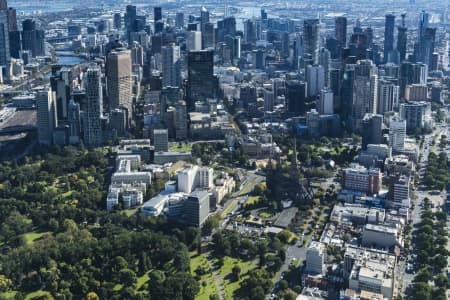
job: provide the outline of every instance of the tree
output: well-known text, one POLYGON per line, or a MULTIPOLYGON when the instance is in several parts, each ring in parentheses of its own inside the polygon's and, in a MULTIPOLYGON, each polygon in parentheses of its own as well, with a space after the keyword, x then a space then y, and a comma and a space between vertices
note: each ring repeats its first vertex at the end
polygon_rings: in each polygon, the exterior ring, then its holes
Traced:
POLYGON ((241 270, 240 266, 236 265, 232 268, 232 273, 234 276, 236 281, 239 281, 241 270))
POLYGON ((86 297, 87 299, 88 300, 100 300, 100 299, 96 293, 94 292, 89 292, 86 297))
POLYGON ((4 275, 0 275, 0 292, 4 292, 8 290, 12 283, 11 279, 8 278, 4 275))
POLYGON ((414 300, 429 300, 431 296, 431 289, 429 285, 427 283, 423 282, 415 282, 411 294, 411 298, 414 300))
POLYGON ((288 287, 288 283, 287 281, 283 279, 284 280, 280 280, 279 284, 279 288, 282 290, 286 290, 288 287))
POLYGON ((119 277, 120 283, 121 283, 126 286, 130 286, 137 282, 135 281, 137 280, 135 272, 130 269, 121 269, 119 273, 119 277))
POLYGON ((441 273, 440 273, 435 277, 434 281, 436 286, 442 288, 447 289, 449 285, 448 277, 441 273))
POLYGON ((264 289, 260 286, 258 286, 250 290, 250 300, 260 300, 265 298, 265 294, 264 289))

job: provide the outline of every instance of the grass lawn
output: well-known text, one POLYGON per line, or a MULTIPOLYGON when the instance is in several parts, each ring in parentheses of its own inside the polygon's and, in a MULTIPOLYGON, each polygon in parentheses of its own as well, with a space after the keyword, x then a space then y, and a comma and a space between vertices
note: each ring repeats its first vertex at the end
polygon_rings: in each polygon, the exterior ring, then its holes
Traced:
POLYGON ((51 294, 49 292, 40 290, 38 291, 37 291, 30 293, 26 295, 25 299, 28 300, 34 299, 39 297, 43 297, 47 295, 51 296, 51 294))
POLYGON ((229 206, 222 212, 221 217, 222 218, 226 217, 228 213, 229 213, 236 207, 239 202, 238 198, 234 199, 233 199, 229 206))
POLYGON ((190 144, 183 143, 179 144, 178 143, 174 143, 169 145, 169 151, 186 152, 188 152, 192 150, 192 148, 190 144))
POLYGON ((11 300, 13 300, 17 292, 18 291, 7 291, 9 292, 0 293, 0 299, 11 300))
POLYGON ((258 216, 264 219, 270 218, 274 216, 274 214, 266 210, 261 210, 263 211, 258 212, 258 216))
POLYGON ((41 238, 45 235, 47 234, 51 234, 51 232, 31 232, 23 235, 25 239, 27 244, 30 244, 37 240, 41 238))
MULTIPOLYGON (((198 281, 200 285, 200 290, 195 299, 198 300, 209 300, 211 295, 215 294, 219 295, 219 290, 214 276, 212 272, 202 275, 198 281), (202 286, 202 282, 206 282, 206 286, 202 286)), ((195 270, 200 266, 209 266, 205 256, 203 254, 199 255, 191 256, 190 264, 191 274, 194 276, 196 276, 195 270)))
POLYGON ((250 261, 244 261, 237 259, 229 257, 224 257, 224 265, 220 268, 219 273, 225 288, 225 298, 230 300, 234 299, 233 295, 236 290, 239 289, 241 283, 248 277, 247 272, 252 269, 256 267, 257 263, 256 260, 250 261), (239 281, 235 281, 232 274, 232 270, 235 265, 238 265, 241 269, 241 275, 239 281))
POLYGON ((254 180, 248 183, 247 184, 242 190, 239 195, 241 196, 249 193, 253 189, 254 181, 254 180))
POLYGON ((136 290, 139 291, 143 286, 144 285, 149 281, 149 273, 151 272, 148 272, 146 273, 142 276, 137 278, 136 286, 136 290))
POLYGON ((66 192, 61 195, 63 199, 71 197, 74 192, 74 190, 70 190, 66 192))
POLYGON ((251 196, 248 198, 248 202, 247 200, 246 204, 251 205, 258 203, 260 199, 260 196, 251 196))
POLYGON ((132 216, 132 215, 136 214, 136 213, 138 210, 138 208, 132 208, 134 209, 130 209, 124 210, 124 212, 127 216, 128 217, 132 216))

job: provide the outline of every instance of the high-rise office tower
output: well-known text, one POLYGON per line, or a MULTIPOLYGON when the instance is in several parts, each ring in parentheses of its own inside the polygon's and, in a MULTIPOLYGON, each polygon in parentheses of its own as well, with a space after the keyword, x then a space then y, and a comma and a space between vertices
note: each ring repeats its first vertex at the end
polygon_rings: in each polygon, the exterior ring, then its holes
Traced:
POLYGON ((415 83, 423 84, 427 82, 428 68, 426 64, 420 63, 413 63, 406 61, 401 64, 400 69, 400 76, 399 80, 400 86, 400 98, 404 98, 405 94, 406 86, 410 84, 417 84, 415 83))
POLYGON ((202 6, 201 8, 200 15, 200 29, 203 34, 204 28, 205 30, 205 25, 210 22, 209 12, 206 8, 202 6))
POLYGON ((125 109, 117 108, 112 110, 111 109, 109 116, 109 129, 111 129, 118 137, 122 137, 126 135, 127 121, 127 113, 125 109))
POLYGON ((319 50, 319 60, 318 64, 322 66, 324 70, 325 82, 325 86, 329 86, 329 71, 330 67, 331 55, 329 50, 323 47, 319 50))
POLYGON ((27 19, 23 21, 22 42, 22 49, 31 51, 33 57, 40 56, 45 56, 45 34, 43 30, 37 29, 35 20, 27 19))
POLYGON ((274 105, 274 95, 273 90, 265 88, 263 89, 264 107, 264 111, 273 111, 274 105))
POLYGON ((80 107, 79 103, 76 103, 72 98, 69 103, 68 110, 69 135, 69 143, 72 144, 78 144, 80 141, 81 128, 80 107))
POLYGON ((320 23, 319 19, 306 19, 304 21, 303 34, 304 52, 311 55, 314 63, 318 62, 319 49, 320 45, 320 23))
POLYGON ((229 35, 233 37, 236 36, 236 19, 233 17, 227 17, 222 20, 217 21, 217 42, 223 42, 225 38, 226 35, 229 35))
POLYGON ((325 74, 323 66, 319 65, 307 65, 306 69, 307 93, 308 97, 317 96, 322 89, 324 88, 325 84, 325 74))
POLYGON ((0 1, 0 32, 0 64, 1 66, 5 66, 9 63, 11 58, 10 53, 9 31, 8 22, 8 14, 7 1, 5 0, 1 0, 3 1, 0 1))
POLYGON ((294 80, 288 80, 285 82, 286 90, 286 99, 288 110, 288 112, 293 113, 297 113, 301 114, 306 112, 307 85, 307 83, 302 81, 294 80))
POLYGON ((415 48, 414 54, 416 62, 422 62, 426 64, 430 68, 433 63, 433 54, 435 49, 436 29, 428 27, 423 30, 422 34, 421 39, 418 44, 415 48))
POLYGON ((155 33, 159 33, 163 31, 164 25, 164 23, 162 19, 162 8, 160 7, 154 7, 154 31, 155 33))
POLYGON ((131 59, 131 52, 132 51, 118 48, 110 52, 107 58, 106 72, 107 84, 107 89, 109 104, 109 109, 113 110, 120 107, 126 108, 128 115, 128 123, 129 125, 133 114, 132 80, 131 59))
POLYGON ((166 129, 154 129, 153 132, 153 138, 155 150, 155 152, 164 151, 162 152, 167 152, 168 150, 168 130, 166 129))
POLYGON ((378 83, 378 95, 377 114, 383 114, 387 112, 391 112, 398 108, 399 100, 399 86, 394 83, 393 80, 389 80, 381 78, 378 83))
POLYGON ((387 62, 389 53, 394 50, 394 37, 395 19, 395 15, 391 14, 387 14, 385 17, 385 23, 384 44, 384 61, 387 62))
POLYGON ((215 46, 215 33, 214 24, 212 23, 206 23, 205 26, 204 30, 202 33, 202 49, 214 48, 215 46))
POLYGON ((124 19, 125 23, 125 26, 128 32, 134 31, 132 29, 132 28, 134 25, 137 15, 137 11, 136 6, 132 5, 127 5, 124 19))
POLYGON ((46 145, 53 145, 53 133, 58 124, 58 121, 56 113, 56 106, 54 93, 48 88, 42 91, 41 91, 36 94, 37 118, 38 136, 38 140, 39 144, 46 145))
POLYGON ((101 146, 103 141, 102 124, 101 120, 103 109, 103 99, 101 79, 102 74, 99 66, 95 64, 90 64, 87 70, 86 79, 86 109, 84 113, 83 127, 84 143, 87 147, 96 147, 101 146))
POLYGON ((403 151, 405 146, 406 130, 406 120, 401 120, 400 118, 396 117, 395 118, 391 118, 389 122, 389 145, 393 148, 391 149, 395 152, 403 151))
POLYGON ((180 47, 173 44, 167 45, 169 46, 162 47, 162 86, 165 87, 170 86, 174 87, 178 87, 181 85, 180 62, 180 47))
POLYGON ((178 101, 175 107, 176 111, 175 120, 175 135, 177 140, 185 140, 187 137, 187 111, 186 102, 182 100, 178 101))
POLYGON ((382 140, 382 126, 383 116, 370 113, 364 115, 361 125, 362 147, 363 150, 366 150, 368 144, 381 144, 382 140))
POLYGON ((68 107, 70 99, 71 91, 72 72, 70 68, 64 67, 52 73, 50 80, 51 86, 52 91, 55 92, 55 99, 56 103, 58 120, 66 120, 68 116, 68 107))
POLYGON ((113 22, 115 30, 116 29, 121 29, 122 27, 122 16, 120 12, 116 12, 118 13, 114 13, 113 18, 113 22))
POLYGON ((188 79, 186 96, 187 100, 187 104, 190 110, 193 109, 195 101, 205 101, 209 98, 215 98, 217 89, 217 81, 214 75, 214 71, 213 50, 202 50, 200 51, 192 51, 188 53, 188 79))
POLYGON ((407 43, 407 29, 405 21, 406 14, 401 14, 402 19, 402 23, 401 24, 398 28, 397 45, 397 49, 399 53, 400 57, 400 62, 404 61, 406 57, 407 43))
MULTIPOLYGON (((340 98, 341 104, 341 118, 346 121, 351 117, 353 110, 353 95, 355 79, 355 72, 356 64, 346 64, 343 71, 342 81, 341 100, 340 98)), ((351 127, 351 122, 348 122, 346 126, 351 127)))
POLYGON ((178 12, 176 13, 175 26, 177 28, 183 28, 184 26, 184 13, 182 12, 178 12))
POLYGON ((328 88, 325 88, 320 91, 320 95, 319 99, 317 103, 317 111, 318 111, 320 115, 330 115, 334 113, 334 96, 332 90, 328 88))
POLYGON ((16 9, 10 7, 9 9, 8 7, 8 30, 9 32, 18 31, 17 20, 17 16, 16 9))
POLYGON ((186 37, 186 50, 189 51, 197 51, 202 49, 202 32, 200 31, 188 31, 186 37))
POLYGON ((346 47, 347 37, 347 18, 345 17, 337 17, 335 20, 335 37, 338 42, 339 42, 340 46, 340 47, 344 48, 346 47))
POLYGON ((429 27, 429 14, 424 11, 422 11, 419 16, 419 20, 418 37, 418 42, 422 41, 421 40, 425 29, 429 27))
POLYGON ((139 44, 138 42, 134 42, 131 48, 131 55, 132 65, 138 65, 142 67, 144 66, 144 47, 139 44))
POLYGON ((249 19, 245 21, 244 22, 244 34, 245 42, 250 43, 255 43, 257 38, 256 37, 256 24, 253 20, 249 19))
POLYGON ((377 95, 378 87, 377 68, 371 60, 360 60, 355 67, 355 73, 353 93, 353 103, 352 110, 353 127, 354 129, 359 128, 360 121, 361 121, 365 114, 369 113, 374 114, 377 112, 377 95))

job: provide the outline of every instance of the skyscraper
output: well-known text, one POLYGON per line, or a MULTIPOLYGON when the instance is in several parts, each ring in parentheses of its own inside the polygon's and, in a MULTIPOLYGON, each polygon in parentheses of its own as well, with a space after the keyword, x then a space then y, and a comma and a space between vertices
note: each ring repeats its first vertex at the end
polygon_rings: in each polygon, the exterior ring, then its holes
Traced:
POLYGON ((433 60, 433 55, 435 47, 436 32, 436 28, 427 27, 423 30, 422 34, 421 39, 418 44, 415 48, 415 54, 414 54, 416 62, 421 62, 425 63, 430 70, 433 60))
POLYGON ((381 78, 378 83, 378 95, 377 114, 383 114, 386 112, 391 112, 398 108, 399 100, 399 86, 390 80, 385 79, 381 78))
POLYGON ((132 87, 132 83, 131 56, 131 52, 132 51, 118 48, 110 52, 107 58, 106 72, 107 80, 107 89, 109 104, 109 109, 112 110, 121 107, 127 108, 128 118, 128 122, 132 117, 133 110, 132 87))
POLYGON ((87 70, 86 79, 86 108, 83 122, 84 144, 88 147, 100 147, 103 141, 101 121, 103 104, 103 99, 101 79, 101 70, 99 66, 95 64, 90 64, 87 70))
POLYGON ((401 26, 398 27, 397 47, 400 57, 400 62, 404 61, 406 57, 407 43, 407 29, 405 21, 406 14, 402 14, 401 17, 402 17, 402 21, 401 26))
POLYGON ((162 8, 160 7, 154 7, 154 31, 155 33, 159 33, 163 31, 164 25, 164 23, 162 19, 162 8))
POLYGON ((186 98, 189 109, 193 109, 195 101, 205 101, 209 98, 216 98, 217 82, 214 73, 213 50, 202 50, 200 51, 192 51, 188 53, 188 78, 186 98))
POLYGON ((233 17, 227 17, 222 20, 217 21, 217 41, 219 42, 223 42, 226 35, 229 35, 233 37, 236 36, 236 19, 233 17))
POLYGON ((314 63, 318 63, 318 59, 320 43, 320 23, 319 19, 305 19, 304 22, 303 32, 304 52, 311 55, 314 63))
POLYGON ((178 12, 176 13, 175 26, 177 28, 183 28, 184 26, 184 13, 182 12, 178 12))
POLYGON ((354 80, 352 113, 353 127, 355 129, 359 128, 360 122, 367 113, 375 114, 377 111, 377 95, 378 87, 377 68, 371 60, 360 60, 355 67, 355 76, 354 80))
POLYGON ((207 23, 206 22, 205 27, 202 33, 202 49, 213 48, 215 47, 215 33, 214 24, 212 23, 207 23))
POLYGON ((185 140, 187 137, 187 113, 186 102, 182 100, 181 100, 177 102, 175 109, 176 109, 175 114, 175 136, 177 140, 185 140))
POLYGON ((197 51, 202 49, 202 32, 200 31, 189 31, 185 34, 187 34, 186 39, 186 50, 189 51, 197 51))
POLYGON ((36 94, 37 118, 38 136, 38 140, 39 144, 46 145, 53 145, 53 133, 58 124, 56 112, 56 106, 54 94, 49 88, 44 89, 46 90, 41 91, 36 94))
POLYGON ((59 120, 67 119, 68 115, 68 109, 69 101, 71 93, 71 83, 72 77, 71 68, 64 67, 56 71, 54 71, 50 79, 51 87, 52 91, 54 91, 56 96, 55 100, 57 109, 57 115, 59 120))
POLYGON ((254 43, 256 40, 256 25, 254 21, 250 19, 244 21, 244 37, 246 42, 249 43, 254 43))
POLYGON ((77 104, 72 98, 69 103, 68 110, 68 115, 69 131, 70 129, 69 136, 69 143, 72 144, 78 144, 80 140, 81 126, 80 110, 80 106, 78 102, 77 104))
POLYGON ((116 29, 121 29, 122 25, 122 16, 120 12, 116 12, 118 13, 114 13, 113 18, 113 22, 115 30, 116 29))
POLYGON ((422 41, 421 40, 425 29, 428 28, 429 24, 429 14, 424 11, 423 10, 419 16, 419 20, 418 37, 418 42, 422 41))
POLYGON ((385 23, 384 44, 384 61, 386 62, 388 59, 388 54, 392 51, 394 50, 394 37, 395 19, 395 15, 389 14, 388 13, 385 17, 385 23))
POLYGON ((9 37, 8 16, 7 1, 5 0, 1 0, 0 3, 0 65, 2 66, 6 66, 10 61, 10 46, 9 37))
POLYGON ((364 115, 361 126, 362 144, 362 150, 366 150, 368 144, 381 144, 382 140, 382 126, 383 116, 369 113, 364 115))
POLYGON ((168 45, 162 48, 162 86, 165 87, 170 86, 174 87, 178 87, 181 85, 180 64, 180 47, 173 44, 168 45))
POLYGON ((337 17, 335 20, 335 37, 338 42, 339 42, 340 46, 344 48, 346 47, 347 37, 347 18, 345 17, 337 17))
POLYGON ((398 152, 404 150, 406 134, 406 120, 401 120, 401 119, 397 117, 395 118, 391 118, 389 122, 389 144, 394 152, 398 152))
POLYGON ((125 25, 127 32, 131 32, 134 25, 135 19, 136 21, 137 13, 136 6, 132 5, 127 5, 126 9, 125 18, 124 16, 125 25))
POLYGON ((22 42, 22 49, 31 51, 33 57, 40 56, 45 56, 45 35, 43 30, 37 29, 35 20, 27 19, 23 21, 22 42))
POLYGON ((302 113, 306 112, 306 106, 307 86, 306 82, 295 80, 288 80, 285 82, 286 88, 286 100, 289 113, 302 113))
POLYGON ((406 61, 401 64, 400 69, 400 76, 399 80, 400 86, 400 98, 404 98, 405 95, 406 85, 418 83, 422 84, 426 83, 427 79, 428 69, 426 64, 420 63, 413 63, 406 61))
POLYGON ((18 30, 17 23, 17 16, 16 9, 10 7, 9 9, 8 7, 8 30, 9 32, 16 31, 18 30))
POLYGON ((322 89, 324 88, 325 84, 325 74, 323 66, 319 65, 307 65, 306 69, 307 93, 308 97, 317 96, 322 89))
POLYGON ((167 152, 168 150, 168 130, 166 129, 154 129, 153 132, 153 138, 155 150, 155 152, 164 151, 162 152, 167 152))
POLYGON ((204 28, 205 30, 205 25, 210 22, 209 12, 206 8, 202 6, 201 8, 200 15, 200 28, 203 34, 204 28))

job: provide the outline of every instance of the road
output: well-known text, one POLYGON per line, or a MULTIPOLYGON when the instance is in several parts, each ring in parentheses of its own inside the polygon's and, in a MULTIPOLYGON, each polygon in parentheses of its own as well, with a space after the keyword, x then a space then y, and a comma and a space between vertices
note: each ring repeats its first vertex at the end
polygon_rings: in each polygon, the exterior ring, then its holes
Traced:
MULTIPOLYGON (((435 130, 430 134, 424 136, 424 141, 423 146, 420 150, 421 156, 421 160, 418 162, 417 169, 419 176, 419 189, 415 190, 416 198, 411 201, 415 208, 410 213, 411 224, 413 232, 412 247, 413 251, 410 255, 406 257, 404 261, 399 261, 397 268, 397 279, 401 288, 402 293, 405 294, 405 290, 413 281, 415 274, 416 273, 408 272, 406 270, 408 264, 414 264, 415 260, 412 256, 417 254, 415 245, 415 241, 414 237, 419 224, 421 222, 422 204, 424 198, 429 198, 432 204, 434 204, 435 209, 440 209, 445 203, 442 194, 430 194, 430 192, 425 190, 422 182, 428 162, 428 156, 430 151, 434 151, 437 155, 440 151, 439 146, 440 136, 445 135, 450 136, 450 131, 449 124, 443 124, 437 124, 435 130), (432 143, 436 136, 437 137, 436 142, 435 149, 433 149, 432 143)), ((447 145, 446 149, 447 155, 450 156, 450 149, 447 145)), ((448 226, 450 225, 450 221, 449 219, 448 226)), ((446 118, 448 117, 446 111, 446 118)), ((450 248, 450 241, 449 243, 449 250, 450 248)))
MULTIPOLYGON (((228 213, 234 214, 240 207, 242 205, 246 202, 248 198, 246 194, 252 191, 256 185, 266 180, 264 176, 258 175, 253 171, 248 171, 246 178, 240 185, 240 189, 231 195, 231 196, 225 203, 217 212, 220 216, 224 211, 227 211, 232 204, 236 206, 228 213), (249 191, 246 193, 244 192, 249 191)), ((221 226, 223 229, 229 221, 229 217, 225 215, 225 219, 222 221, 221 226)))

